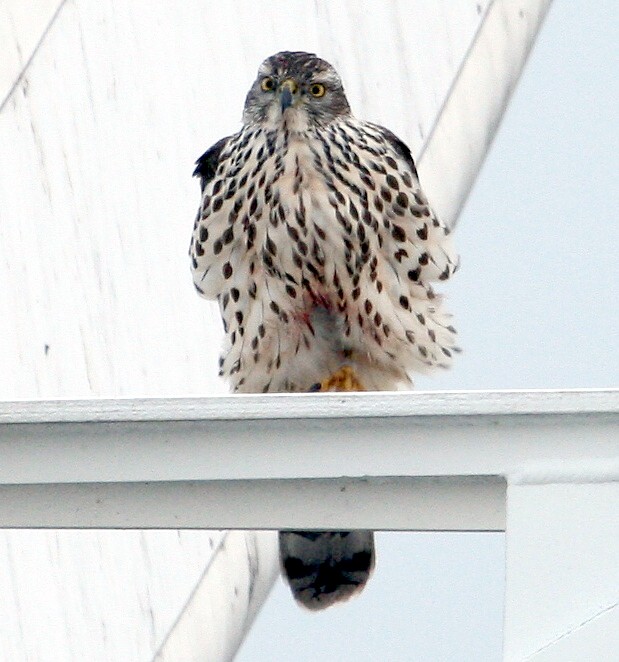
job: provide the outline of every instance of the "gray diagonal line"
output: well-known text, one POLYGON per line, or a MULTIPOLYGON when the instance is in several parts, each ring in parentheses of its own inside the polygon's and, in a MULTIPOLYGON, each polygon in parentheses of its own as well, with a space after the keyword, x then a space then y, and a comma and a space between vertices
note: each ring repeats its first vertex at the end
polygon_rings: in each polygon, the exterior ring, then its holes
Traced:
POLYGON ((61 1, 45 28, 33 51, 9 90, 5 97, 0 103, 0 113, 1 113, 24 77, 26 72, 28 69, 59 15, 67 0, 61 0, 61 1))

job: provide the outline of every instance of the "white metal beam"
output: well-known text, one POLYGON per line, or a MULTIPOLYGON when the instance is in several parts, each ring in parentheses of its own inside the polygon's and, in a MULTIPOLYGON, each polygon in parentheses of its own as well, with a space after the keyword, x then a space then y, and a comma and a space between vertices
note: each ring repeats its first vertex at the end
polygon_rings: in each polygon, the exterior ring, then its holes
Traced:
POLYGON ((36 527, 53 528, 78 528, 269 529, 297 528, 300 524, 305 529, 335 529, 362 528, 386 530, 500 531, 505 529, 505 481, 494 477, 475 479, 391 477, 382 479, 366 478, 313 479, 284 480, 190 481, 0 485, 0 526, 12 528, 36 527))
POLYGON ((278 547, 277 536, 271 532, 249 532, 231 531, 224 537, 174 625, 154 656, 153 662, 202 662, 232 660, 246 633, 266 598, 275 580, 278 569, 278 547))
POLYGON ((170 400, 109 400, 6 403, 0 411, 0 525, 7 527, 62 527, 287 528, 339 528, 343 526, 427 530, 498 530, 504 528, 504 479, 543 463, 619 459, 619 390, 554 391, 382 393, 244 396, 170 400))
POLYGON ((424 144, 418 159, 418 168, 424 189, 438 214, 447 222, 454 225, 479 172, 539 31, 551 4, 551 0, 493 0, 489 5, 475 37, 438 115, 431 132, 424 144))
MULTIPOLYGON (((507 547, 504 659, 508 662, 554 662, 616 659, 619 642, 619 515, 619 461, 613 462, 581 462, 564 467, 547 465, 513 478, 508 486, 507 547)), ((614 441, 619 437, 615 429, 614 441)))

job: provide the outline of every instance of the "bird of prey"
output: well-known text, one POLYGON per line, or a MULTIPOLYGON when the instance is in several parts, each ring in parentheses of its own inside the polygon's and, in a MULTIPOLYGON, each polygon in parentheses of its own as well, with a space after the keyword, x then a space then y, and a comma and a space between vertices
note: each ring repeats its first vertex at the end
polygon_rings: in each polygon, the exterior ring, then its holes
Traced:
MULTIPOLYGON (((202 296, 219 302, 226 338, 220 361, 220 374, 229 380, 232 391, 250 393, 349 390, 394 390, 411 386, 410 373, 448 366, 456 348, 454 327, 431 283, 449 278, 457 266, 448 227, 435 216, 422 190, 409 148, 387 128, 353 117, 339 76, 328 62, 306 52, 280 52, 264 60, 246 97, 241 131, 218 141, 199 158, 194 174, 201 178, 202 199, 191 238, 190 257, 195 288, 202 296)), ((374 565, 373 531, 303 532, 280 532, 280 560, 296 601, 311 609, 322 609, 363 589, 374 565)))

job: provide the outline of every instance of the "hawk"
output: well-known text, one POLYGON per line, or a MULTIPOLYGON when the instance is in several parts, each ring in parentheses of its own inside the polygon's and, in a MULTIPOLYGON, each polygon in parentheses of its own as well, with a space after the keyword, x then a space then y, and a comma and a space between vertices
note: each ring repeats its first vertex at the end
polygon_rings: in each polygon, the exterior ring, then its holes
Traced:
MULTIPOLYGON (((315 390, 392 390, 411 386, 410 373, 448 366, 456 349, 454 329, 430 283, 448 279, 458 266, 448 227, 436 217, 422 191, 410 149, 388 129, 353 117, 339 76, 328 62, 306 52, 281 52, 264 60, 246 98, 241 131, 218 141, 198 159, 194 175, 200 176, 202 196, 191 239, 190 256, 194 283, 199 295, 218 301, 226 336, 219 369, 236 393, 299 392, 315 390)), ((375 563, 372 531, 286 532, 280 533, 280 563, 297 602, 311 609, 322 609, 363 589, 375 563)))

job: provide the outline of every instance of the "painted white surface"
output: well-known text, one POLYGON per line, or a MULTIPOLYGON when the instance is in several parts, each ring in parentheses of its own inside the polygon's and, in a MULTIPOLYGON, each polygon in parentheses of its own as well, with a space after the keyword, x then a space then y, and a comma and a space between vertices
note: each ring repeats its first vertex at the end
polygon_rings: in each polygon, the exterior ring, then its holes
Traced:
POLYGON ((154 657, 152 662, 201 662, 213 660, 232 660, 247 631, 271 589, 278 570, 278 540, 275 532, 250 532, 232 531, 227 534, 216 551, 210 564, 188 599, 186 606, 154 657))
POLYGON ((572 480, 564 483, 521 483, 508 486, 507 572, 504 657, 507 662, 584 662, 590 660, 604 662, 616 659, 619 641, 619 563, 619 514, 616 507, 619 497, 619 474, 612 483, 603 474, 598 482, 572 480))
POLYGON ((187 400, 66 401, 60 410, 57 403, 36 402, 16 403, 1 415, 0 526, 75 527, 100 526, 118 527, 281 528, 371 528, 417 530, 500 530, 504 529, 505 492, 503 479, 514 476, 524 485, 526 476, 553 478, 562 467, 564 481, 582 479, 585 469, 619 473, 619 389, 578 391, 251 395, 187 400))
MULTIPOLYGON (((192 293, 186 267, 186 237, 197 203, 196 184, 188 179, 193 159, 212 142, 237 128, 244 94, 261 58, 283 48, 315 50, 335 64, 343 75, 352 104, 360 116, 384 123, 402 136, 418 155, 488 2, 324 3, 270 3, 256 30, 256 3, 150 3, 147 7, 110 0, 96 4, 75 0, 61 4, 6 2, 0 7, 2 45, 10 45, 0 68, 0 90, 20 81, 0 111, 0 399, 166 395, 178 396, 224 392, 214 375, 220 335, 218 315, 192 293), (45 29, 56 8, 61 7, 47 34, 45 29), (35 52, 23 76, 19 68, 35 52)), ((63 595, 42 615, 31 605, 48 605, 41 576, 53 575, 63 564, 50 552, 42 552, 25 573, 12 573, 13 590, 29 608, 16 610, 10 601, 0 606, 0 621, 15 625, 0 630, 0 648, 32 660, 80 659, 87 647, 89 659, 148 659, 194 581, 214 533, 188 533, 158 545, 163 533, 31 533, 27 544, 88 560, 87 547, 113 535, 120 557, 134 561, 137 535, 158 549, 151 556, 151 574, 168 576, 170 564, 182 565, 192 578, 170 582, 167 596, 136 600, 141 607, 131 617, 102 622, 106 636, 92 637, 90 611, 63 609, 63 595), (24 627, 52 613, 68 635, 58 637, 52 653, 45 646, 45 631, 24 627), (168 604, 155 637, 146 623, 162 601, 168 604)), ((106 559, 97 566, 88 562, 71 564, 71 572, 82 597, 94 604, 109 599, 111 605, 132 603, 144 588, 139 582, 105 583, 105 593, 93 579, 94 566, 102 579, 116 576, 115 563, 106 559)), ((20 534, 5 533, 6 546, 19 549, 20 534)))
POLYGON ((149 660, 174 623, 188 596, 200 579, 207 561, 221 536, 214 532, 202 532, 199 537, 193 532, 171 531, 144 532, 80 531, 45 532, 36 530, 4 531, 0 539, 0 594, 4 597, 0 603, 0 661, 5 662, 81 662, 88 660, 149 660))
POLYGON ((90 423, 91 414, 78 404, 84 422, 76 421, 68 401, 69 423, 2 424, 2 458, 0 478, 3 484, 24 484, 199 480, 243 480, 357 477, 510 475, 546 461, 616 458, 619 453, 619 389, 582 391, 514 393, 473 392, 436 394, 428 393, 337 394, 245 396, 245 401, 263 404, 259 415, 252 410, 224 412, 224 403, 232 404, 235 398, 217 398, 195 401, 191 419, 185 421, 169 402, 156 408, 158 420, 135 421, 131 403, 108 402, 111 412, 90 423), (289 410, 279 418, 262 417, 272 402, 272 412, 289 410), (320 403, 331 400, 339 405, 320 411, 320 403), (416 404, 426 402, 427 412, 416 411, 416 404), (380 439, 381 452, 376 454, 376 439, 380 439))
POLYGON ((527 662, 589 662, 594 659, 598 662, 614 662, 619 646, 619 610, 616 602, 604 609, 595 611, 574 627, 567 630, 558 638, 527 658, 527 662))
POLYGON ((0 4, 0 43, 2 47, 2 58, 0 58, 0 108, 5 103, 14 86, 44 37, 63 3, 63 0, 3 0, 0 4))
POLYGON ((314 419, 386 418, 406 416, 477 416, 481 415, 580 414, 616 411, 618 389, 591 388, 587 389, 481 390, 439 391, 324 393, 236 394, 232 396, 210 396, 191 398, 144 398, 128 399, 0 401, 0 425, 22 423, 28 424, 109 422, 212 421, 248 421, 273 419, 273 424, 283 420, 305 418, 314 419))
POLYGON ((428 531, 503 531, 505 527, 505 482, 497 477, 444 477, 372 476, 360 478, 300 479, 245 479, 241 480, 133 482, 12 484, 0 486, 0 527, 81 528, 174 528, 178 529, 217 528, 282 530, 298 528, 319 530, 360 528, 377 530, 428 531))

